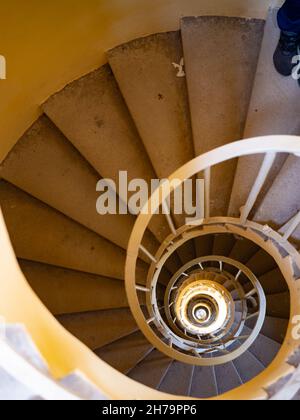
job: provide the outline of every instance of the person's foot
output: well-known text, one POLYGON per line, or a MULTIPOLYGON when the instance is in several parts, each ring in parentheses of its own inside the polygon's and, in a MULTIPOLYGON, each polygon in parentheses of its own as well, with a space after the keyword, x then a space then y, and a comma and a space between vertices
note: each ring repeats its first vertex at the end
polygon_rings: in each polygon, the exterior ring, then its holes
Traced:
POLYGON ((286 32, 282 31, 278 45, 274 54, 274 64, 276 69, 281 75, 286 76, 290 76, 295 66, 293 62, 293 57, 298 55, 298 46, 300 43, 300 34, 295 33, 291 32, 286 32))

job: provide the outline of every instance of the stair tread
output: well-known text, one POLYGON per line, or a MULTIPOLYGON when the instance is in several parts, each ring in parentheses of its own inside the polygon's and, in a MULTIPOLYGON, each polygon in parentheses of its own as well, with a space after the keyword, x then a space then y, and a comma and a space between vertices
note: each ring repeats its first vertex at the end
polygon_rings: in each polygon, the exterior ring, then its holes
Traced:
POLYGON ((246 266, 258 277, 260 277, 276 268, 277 266, 275 261, 267 252, 262 249, 261 249, 247 262, 246 266))
MULTIPOLYGON (((286 319, 276 318, 274 317, 266 316, 264 323, 264 324, 261 330, 261 334, 281 344, 284 340, 286 336, 289 323, 290 322, 286 319)), ((247 321, 247 326, 253 329, 256 322, 255 318, 251 320, 247 321)))
POLYGON ((157 389, 169 368, 172 362, 172 360, 157 350, 155 349, 142 361, 134 368, 128 373, 128 377, 147 386, 152 388, 157 389))
POLYGON ((152 35, 145 38, 138 39, 116 48, 108 52, 108 59, 118 83, 144 143, 149 156, 158 176, 162 178, 169 176, 176 170, 194 157, 186 84, 185 78, 176 77, 178 71, 174 68, 172 63, 179 63, 183 56, 182 46, 179 31, 152 35))
POLYGON ((3 178, 45 203, 121 247, 126 249, 135 219, 132 215, 110 215, 100 216, 95 209, 96 203, 99 196, 95 188, 100 177, 79 153, 46 116, 41 116, 17 143, 1 166, 0 174, 3 178))
MULTIPOLYGON (((262 334, 259 334, 254 343, 249 350, 265 367, 269 366, 276 356, 280 350, 281 345, 275 341, 267 337, 262 334)), ((245 326, 242 335, 246 334, 250 334, 252 330, 245 326)))
POLYGON ((233 235, 229 234, 222 234, 218 235, 218 233, 215 237, 213 247, 213 254, 219 256, 225 256, 225 257, 229 256, 233 248, 236 241, 233 235))
POLYGON ((20 266, 28 282, 38 296, 51 312, 55 315, 86 312, 109 309, 114 309, 128 307, 128 303, 125 289, 125 285, 123 281, 68 269, 53 266, 36 262, 24 260, 19 260, 20 266))
MULTIPOLYGON (((264 21, 259 20, 220 16, 184 17, 181 25, 187 76, 195 148, 196 156, 223 145, 241 139, 246 118, 263 32, 264 21)), ((236 167, 236 161, 230 161, 212 169, 211 202, 211 215, 218 216, 226 214, 236 167)))
POLYGON ((287 291, 288 290, 288 286, 281 272, 277 267, 276 269, 269 272, 259 278, 259 280, 265 292, 265 294, 274 294, 283 293, 287 291))
MULTIPOLYGON (((150 185, 151 180, 156 178, 152 165, 134 124, 109 65, 104 66, 69 84, 61 91, 52 96, 43 106, 44 111, 47 115, 72 143, 103 178, 111 179, 119 186, 119 171, 127 171, 128 181, 135 179, 143 179, 150 185)), ((169 233, 167 224, 163 216, 156 216, 151 224, 150 229, 161 242, 169 233)))
POLYGON ((172 394, 173 395, 185 396, 189 395, 192 376, 193 374, 193 365, 188 365, 178 361, 173 361, 166 374, 163 380, 158 389, 163 392, 172 394))
POLYGON ((242 382, 240 377, 233 363, 231 362, 223 365, 215 366, 215 373, 217 382, 218 390, 218 394, 221 395, 242 385, 242 382))
MULTIPOLYGON (((254 85, 247 120, 244 138, 249 138, 266 135, 283 134, 299 134, 299 115, 300 111, 299 94, 296 83, 298 83, 289 77, 284 78, 277 73, 274 67, 273 60, 273 53, 277 45, 279 37, 279 29, 275 23, 276 18, 275 16, 276 10, 271 9, 268 16, 254 85)), ((239 159, 231 200, 229 215, 234 216, 238 216, 240 207, 245 204, 252 187, 255 181, 257 174, 262 163, 263 156, 251 156, 243 157, 239 159)), ((286 156, 281 156, 277 161, 273 169, 265 186, 264 191, 268 190, 285 160, 286 156)))
POLYGON ((234 365, 235 366, 242 381, 245 383, 251 380, 257 376, 264 370, 264 366, 261 363, 253 354, 248 351, 244 353, 238 358, 233 361, 234 365))
POLYGON ((285 319, 289 319, 290 315, 290 294, 289 292, 285 292, 283 293, 275 294, 266 296, 267 304, 267 315, 269 316, 281 318, 285 319))
POLYGON ((260 222, 267 223, 272 227, 276 229, 287 223, 287 222, 299 212, 299 202, 298 198, 300 193, 299 179, 300 171, 300 158, 293 156, 289 156, 280 171, 257 211, 253 220, 260 222))
POLYGON ((146 357, 153 348, 152 346, 140 331, 136 332, 102 348, 95 351, 98 357, 99 357, 107 363, 122 373, 126 374, 137 365, 140 361, 146 357))
POLYGON ((230 258, 231 258, 240 262, 244 264, 248 262, 257 252, 259 248, 256 244, 251 241, 246 240, 248 239, 244 239, 240 238, 242 239, 237 239, 235 244, 230 254, 230 258))
POLYGON ((210 398, 216 396, 218 392, 217 391, 213 367, 209 367, 195 366, 192 383, 191 387, 190 396, 194 398, 210 398))
POLYGON ((137 326, 132 315, 130 309, 115 309, 74 314, 60 315, 55 318, 71 333, 91 349, 95 350, 100 348, 132 333, 137 330, 137 326))
POLYGON ((194 240, 195 244, 195 250, 196 258, 204 256, 207 256, 212 254, 214 239, 212 235, 205 235, 194 240))
MULTIPOLYGON (((10 184, 2 180, 0 184, 0 203, 17 257, 57 266, 119 279, 123 280, 126 256, 125 251, 50 207, 10 184)), ((137 281, 143 284, 147 276, 147 266, 139 260, 137 274, 137 281)))
MULTIPOLYGON (((117 47, 108 52, 108 59, 119 86, 147 151, 149 157, 156 173, 160 179, 166 178, 194 157, 194 152, 186 83, 185 77, 177 77, 178 70, 174 68, 173 63, 180 63, 183 55, 180 32, 176 31, 151 35, 147 37, 138 39, 117 47)), ((178 251, 184 263, 191 259, 192 247, 187 244, 178 251)), ((174 219, 178 228, 186 223, 182 215, 175 215, 174 219)))

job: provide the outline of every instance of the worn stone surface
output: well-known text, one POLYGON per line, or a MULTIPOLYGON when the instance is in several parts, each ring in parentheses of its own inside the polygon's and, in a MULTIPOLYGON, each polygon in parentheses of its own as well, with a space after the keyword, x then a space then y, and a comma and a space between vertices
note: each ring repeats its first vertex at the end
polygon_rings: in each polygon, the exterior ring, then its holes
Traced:
POLYGON ((261 249, 247 262, 246 266, 255 274, 255 275, 259 277, 263 275, 276 268, 276 264, 274 259, 265 251, 261 249))
POLYGON ((264 370, 264 366, 262 364, 253 354, 248 351, 247 351, 237 359, 233 361, 234 364, 242 381, 245 383, 251 380, 257 376, 264 370))
POLYGON ((170 367, 158 389, 163 392, 168 393, 175 395, 184 396, 189 395, 190 392, 191 382, 193 378, 193 366, 185 364, 175 360, 172 363, 170 367), (180 378, 180 380, 177 379, 180 378))
POLYGON ((153 350, 151 353, 132 370, 129 372, 128 376, 132 379, 145 385, 152 388, 157 389, 165 376, 172 362, 172 360, 167 357, 157 350, 153 350))
MULTIPOLYGON (((125 251, 91 231, 13 186, 5 181, 0 181, 0 203, 8 229, 17 257, 57 266, 119 279, 124 279, 125 251)), ((146 276, 146 266, 141 261, 138 265, 138 281, 145 282, 146 276)))
POLYGON ((244 238, 241 238, 237 239, 233 248, 230 254, 230 258, 234 259, 244 264, 246 263, 258 252, 259 248, 255 243, 244 238))
POLYGON ((111 310, 107 310, 83 313, 62 315, 57 316, 58 321, 70 332, 79 339, 92 350, 98 349, 136 331, 137 327, 129 309, 113 309, 111 310))
MULTIPOLYGON (((194 152, 186 84, 185 77, 178 77, 179 73, 173 64, 180 63, 183 56, 180 32, 169 32, 138 39, 116 48, 108 52, 108 59, 119 86, 127 104, 155 171, 160 179, 169 177, 172 173, 194 157, 194 152)), ((184 263, 194 256, 192 246, 185 245, 179 252, 184 263)), ((184 224, 184 217, 177 215, 173 217, 178 227, 184 224)))
MULTIPOLYGON (((135 219, 132 215, 109 214, 104 216, 99 215, 96 210, 96 204, 99 194, 96 190, 96 185, 100 178, 94 170, 46 116, 42 116, 18 142, 1 166, 0 174, 3 178, 52 207, 126 250, 135 219)), ((156 249, 156 243, 146 236, 145 241, 150 249, 156 249)))
MULTIPOLYGON (((259 334, 253 345, 252 345, 249 350, 266 368, 274 360, 281 348, 280 344, 273 340, 263 335, 264 334, 259 334)), ((252 330, 244 326, 243 335, 251 334, 252 330)))
POLYGON ((218 394, 220 395, 225 393, 242 385, 242 381, 233 363, 232 364, 231 362, 224 365, 216 366, 215 369, 215 373, 218 386, 218 394))
MULTIPOLYGON (((300 112, 299 91, 296 81, 288 77, 283 77, 276 72, 273 62, 273 53, 277 45, 279 37, 279 29, 276 24, 275 11, 270 10, 267 22, 254 85, 244 134, 244 138, 249 138, 259 136, 278 134, 285 134, 300 135, 300 123, 299 116, 300 112)), ((229 215, 238 216, 240 207, 244 205, 251 189, 253 185, 262 162, 263 156, 254 156, 250 157, 244 157, 239 160, 237 171, 230 204, 229 215)), ((262 196, 264 196, 272 183, 285 160, 286 156, 282 155, 277 160, 275 165, 265 186, 262 196)))
POLYGON ((126 295, 124 282, 110 278, 104 277, 82 272, 67 269, 25 260, 19 260, 20 266, 26 278, 30 285, 42 301, 54 315, 91 311, 128 307, 128 303, 126 295))
POLYGON ((95 351, 95 352, 100 358, 113 367, 123 373, 126 374, 131 370, 135 368, 135 366, 145 358, 153 348, 149 342, 140 331, 138 331, 115 342, 102 348, 95 351))
POLYGON ((215 235, 215 237, 213 247, 213 255, 222 256, 229 256, 230 253, 235 243, 235 239, 233 235, 229 234, 222 234, 218 235, 215 235))
POLYGON ((213 367, 207 367, 195 366, 194 370, 193 375, 190 392, 190 396, 196 398, 210 398, 217 395, 218 393, 217 387, 216 380, 213 367))
MULTIPOLYGON (((156 176, 151 163, 124 101, 110 67, 107 65, 71 83, 60 92, 54 95, 44 104, 43 109, 48 116, 103 178, 111 179, 119 186, 119 171, 127 171, 129 182, 133 179, 142 179, 150 183, 156 176)), ((164 218, 157 216, 151 225, 151 230, 159 240, 164 240, 168 233, 168 227, 164 218)))
POLYGON ((260 277, 259 280, 264 290, 265 294, 277 294, 286 292, 288 290, 288 286, 279 268, 277 268, 260 277))
MULTIPOLYGON (((263 201, 257 211, 254 218, 257 222, 267 223, 273 228, 277 229, 289 221, 293 217, 295 216, 300 209, 299 197, 300 193, 300 185, 299 181, 300 171, 300 158, 291 155, 286 161, 267 193, 263 201)), ((292 236, 298 238, 297 232, 292 236)))
MULTIPOLYGON (((280 344, 283 343, 287 333, 287 329, 289 325, 289 321, 286 319, 277 318, 266 316, 264 324, 262 328, 261 333, 265 336, 275 341, 280 344)), ((247 326, 253 329, 255 325, 256 321, 257 320, 249 320, 251 321, 247 321, 247 326)))
POLYGON ((151 36, 133 41, 127 44, 118 47, 108 53, 108 59, 126 102, 140 134, 152 163, 157 173, 160 178, 168 177, 185 163, 194 157, 186 84, 185 78, 177 77, 178 71, 174 68, 173 63, 179 63, 183 56, 182 46, 179 32, 171 32, 151 36))
MULTIPOLYGON (((238 18, 205 16, 196 18, 190 17, 182 19, 182 33, 190 104, 196 156, 215 148, 242 138, 261 42, 264 22, 259 20, 238 18)), ((236 167, 236 161, 230 161, 212 169, 211 202, 211 216, 226 216, 236 167)))
POLYGON ((276 317, 284 319, 284 318, 289 320, 290 316, 290 295, 288 291, 284 293, 277 294, 271 295, 266 296, 267 302, 267 315, 269 316, 276 317))

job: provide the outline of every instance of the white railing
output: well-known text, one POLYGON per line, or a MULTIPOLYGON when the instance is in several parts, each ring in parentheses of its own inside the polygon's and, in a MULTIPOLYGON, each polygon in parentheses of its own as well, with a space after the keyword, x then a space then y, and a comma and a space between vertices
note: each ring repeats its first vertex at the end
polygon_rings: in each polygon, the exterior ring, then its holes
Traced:
MULTIPOLYGON (((147 388, 130 380, 107 365, 97 358, 91 351, 81 344, 60 326, 35 295, 25 280, 18 266, 1 217, 0 224, 0 242, 2 257, 0 265, 0 314, 11 323, 21 323, 25 325, 37 347, 43 356, 49 367, 50 372, 56 378, 63 377, 78 369, 107 396, 111 398, 130 399, 136 399, 175 398, 147 388), (120 384, 117 390, 113 384, 120 384), (67 353, 67 357, 62 356, 67 353)), ((269 171, 271 164, 277 153, 289 153, 300 157, 300 138, 291 136, 269 136, 245 140, 227 145, 200 156, 185 165, 173 174, 170 179, 179 179, 183 181, 202 171, 206 172, 207 203, 209 202, 210 168, 220 163, 246 155, 263 154, 267 155, 257 181, 247 202, 242 221, 250 214, 251 209, 269 171)), ((239 393, 239 397, 245 396, 249 399, 259 399, 266 398, 265 388, 291 372, 292 367, 286 362, 300 344, 300 341, 286 340, 279 354, 274 362, 266 371, 264 376, 260 378, 259 383, 253 381, 243 386, 239 393)), ((151 215, 144 214, 139 216, 133 231, 128 248, 126 268, 126 287, 130 304, 135 306, 137 290, 149 291, 147 287, 135 285, 135 265, 137 261, 144 233, 151 219, 151 215)), ((300 303, 299 288, 293 277, 295 285, 291 284, 293 310, 300 314, 300 303)), ((300 223, 300 213, 289 224, 281 236, 282 241, 287 240, 300 223)), ((138 311, 135 315, 138 325, 143 319, 143 314, 138 311)), ((232 391, 225 398, 235 399, 236 391, 232 391)), ((285 390, 285 398, 293 396, 289 390, 285 390)), ((291 263, 286 259, 285 264, 288 270, 291 263)), ((209 216, 209 208, 208 203, 205 216, 209 216)), ((168 197, 161 196, 163 203, 168 197)), ((288 339, 291 333, 291 327, 288 332, 288 339)))

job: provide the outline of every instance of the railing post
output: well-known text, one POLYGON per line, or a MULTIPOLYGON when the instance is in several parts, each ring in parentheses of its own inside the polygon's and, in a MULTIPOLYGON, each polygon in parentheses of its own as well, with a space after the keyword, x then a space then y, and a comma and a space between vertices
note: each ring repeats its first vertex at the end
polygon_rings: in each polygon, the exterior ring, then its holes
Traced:
POLYGON ((288 222, 286 230, 283 236, 283 239, 287 241, 290 237, 293 234, 300 224, 300 210, 297 215, 288 222))
POLYGON ((264 160, 257 177, 252 189, 250 193, 247 201, 245 205, 241 210, 240 224, 244 225, 245 224, 263 187, 267 178, 276 158, 276 153, 272 152, 268 152, 265 156, 264 160))
POLYGON ((152 262, 157 263, 157 261, 155 257, 142 245, 140 245, 139 248, 152 262))
POLYGON ((166 201, 163 201, 162 204, 163 211, 165 215, 170 229, 173 235, 176 235, 176 229, 172 219, 170 209, 166 201))

